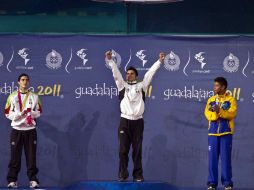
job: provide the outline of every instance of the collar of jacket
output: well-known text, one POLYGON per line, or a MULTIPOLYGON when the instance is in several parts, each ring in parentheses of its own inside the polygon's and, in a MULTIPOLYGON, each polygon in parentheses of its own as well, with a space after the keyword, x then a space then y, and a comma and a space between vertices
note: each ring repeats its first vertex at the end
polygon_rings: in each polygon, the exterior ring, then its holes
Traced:
POLYGON ((130 82, 132 81, 128 81, 126 82, 130 85, 133 85, 138 83, 138 81, 134 81, 130 82))
POLYGON ((220 97, 225 97, 229 95, 229 94, 230 93, 226 92, 223 94, 217 96, 220 97))
POLYGON ((26 94, 30 91, 28 90, 24 91, 26 92, 22 92, 19 88, 20 93, 22 94, 26 94))

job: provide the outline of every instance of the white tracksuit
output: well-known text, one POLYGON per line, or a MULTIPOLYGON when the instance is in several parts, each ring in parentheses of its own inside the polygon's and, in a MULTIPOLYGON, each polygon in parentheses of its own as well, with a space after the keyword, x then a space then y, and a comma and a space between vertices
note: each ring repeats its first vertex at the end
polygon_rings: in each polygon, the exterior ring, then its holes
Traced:
POLYGON ((131 83, 124 81, 124 80, 117 66, 113 60, 112 59, 109 63, 109 64, 112 69, 113 75, 115 81, 119 92, 120 92, 125 89, 124 97, 121 102, 120 105, 121 113, 121 117, 131 120, 137 120, 143 117, 144 109, 145 111, 145 106, 143 98, 143 92, 145 92, 151 82, 154 75, 159 68, 161 64, 159 60, 155 62, 152 66, 146 73, 142 82, 135 81, 131 83))

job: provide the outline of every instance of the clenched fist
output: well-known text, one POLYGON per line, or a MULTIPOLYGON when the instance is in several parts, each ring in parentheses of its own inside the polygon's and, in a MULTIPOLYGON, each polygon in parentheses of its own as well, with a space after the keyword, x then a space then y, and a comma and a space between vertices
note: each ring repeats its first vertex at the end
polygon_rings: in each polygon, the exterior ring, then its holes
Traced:
POLYGON ((162 63, 164 61, 165 57, 165 53, 163 52, 162 51, 159 55, 159 61, 162 63))
POLYGON ((107 51, 105 54, 106 58, 109 60, 113 59, 112 58, 112 52, 111 51, 107 51))

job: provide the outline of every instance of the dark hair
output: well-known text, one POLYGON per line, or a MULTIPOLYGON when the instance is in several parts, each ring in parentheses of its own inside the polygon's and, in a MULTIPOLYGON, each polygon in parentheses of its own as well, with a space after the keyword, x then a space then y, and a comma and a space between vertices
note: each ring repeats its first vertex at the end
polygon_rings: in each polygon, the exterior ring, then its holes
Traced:
POLYGON ((134 71, 136 76, 138 76, 138 72, 137 69, 131 66, 127 68, 127 71, 131 70, 134 71))
POLYGON ((23 73, 19 75, 18 80, 19 82, 21 78, 22 77, 24 76, 28 78, 29 81, 29 75, 24 73, 23 73))
POLYGON ((218 82, 220 85, 225 86, 225 89, 227 89, 228 84, 227 80, 223 77, 218 77, 214 79, 214 82, 218 82))

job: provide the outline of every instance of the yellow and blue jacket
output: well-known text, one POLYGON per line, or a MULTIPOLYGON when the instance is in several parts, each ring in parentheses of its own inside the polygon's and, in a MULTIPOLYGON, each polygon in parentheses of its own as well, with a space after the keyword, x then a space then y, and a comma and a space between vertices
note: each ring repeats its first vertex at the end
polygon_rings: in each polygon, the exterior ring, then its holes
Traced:
POLYGON ((225 95, 215 95, 209 98, 207 102, 204 114, 209 122, 208 131, 208 135, 211 136, 220 136, 234 133, 234 118, 236 117, 237 107, 236 101, 232 96, 227 93, 223 94, 225 95), (216 104, 218 104, 220 108, 220 109, 219 113, 216 113, 214 109, 216 104))

